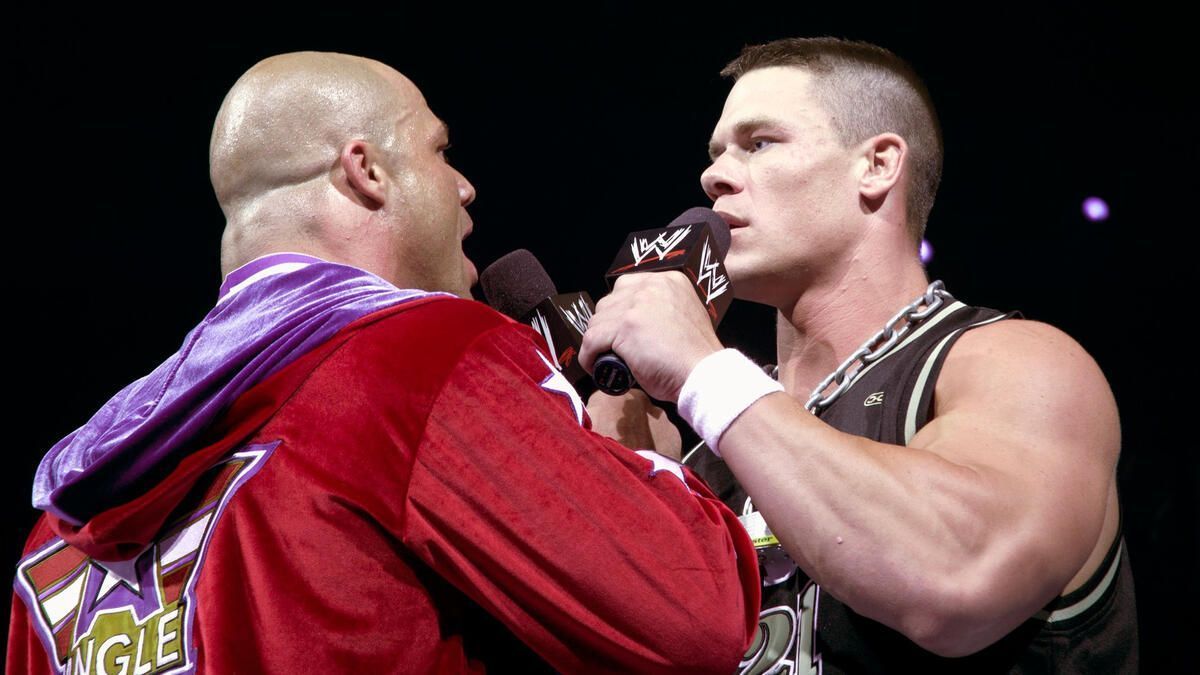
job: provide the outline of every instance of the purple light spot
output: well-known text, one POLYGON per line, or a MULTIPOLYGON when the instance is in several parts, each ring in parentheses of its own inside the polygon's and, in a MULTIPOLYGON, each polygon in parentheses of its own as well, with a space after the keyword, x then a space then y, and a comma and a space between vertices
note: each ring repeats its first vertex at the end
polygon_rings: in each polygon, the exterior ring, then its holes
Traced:
POLYGON ((920 260, 923 264, 927 264, 933 259, 934 249, 927 239, 923 239, 920 245, 919 254, 920 260))
POLYGON ((1085 216, 1088 220, 1095 222, 1100 222, 1106 220, 1109 216, 1109 208, 1106 202, 1102 199, 1098 197, 1090 197, 1085 199, 1082 205, 1082 209, 1085 216))

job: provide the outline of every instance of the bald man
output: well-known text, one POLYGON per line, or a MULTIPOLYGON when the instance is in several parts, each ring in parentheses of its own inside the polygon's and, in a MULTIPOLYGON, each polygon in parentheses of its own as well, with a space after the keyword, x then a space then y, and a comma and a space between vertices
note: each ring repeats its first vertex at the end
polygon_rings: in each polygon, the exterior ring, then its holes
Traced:
POLYGON ((212 135, 211 180, 227 220, 220 256, 225 277, 215 307, 168 361, 115 396, 89 422, 50 449, 35 477, 34 504, 44 510, 18 566, 8 653, 9 673, 481 672, 490 667, 523 672, 729 672, 755 630, 759 587, 753 547, 730 511, 677 463, 649 451, 635 452, 590 432, 584 408, 533 332, 468 299, 476 270, 462 252, 475 188, 446 162, 447 130, 409 80, 383 64, 349 55, 303 53, 267 58, 240 78, 222 104, 212 135))

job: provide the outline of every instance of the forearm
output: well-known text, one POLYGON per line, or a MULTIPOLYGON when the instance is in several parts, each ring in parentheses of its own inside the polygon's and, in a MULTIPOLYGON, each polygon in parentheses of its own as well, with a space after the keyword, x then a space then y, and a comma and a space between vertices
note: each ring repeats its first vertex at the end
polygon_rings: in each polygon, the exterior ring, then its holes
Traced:
POLYGON ((760 399, 737 418, 721 438, 720 447, 723 457, 794 559, 806 572, 854 610, 891 626, 919 642, 951 629, 1000 637, 1056 593, 1053 581, 1022 599, 1014 593, 1008 606, 997 605, 986 590, 995 580, 1019 575, 1013 548, 1020 538, 1022 508, 1004 495, 1020 494, 1000 475, 953 463, 927 450, 878 443, 838 431, 816 419, 787 394, 778 393, 760 399))
POLYGON ((693 301, 687 279, 670 273, 629 275, 620 279, 592 317, 579 358, 585 367, 606 350, 622 354, 647 392, 660 400, 678 400, 680 414, 726 461, 782 542, 804 570, 857 612, 896 628, 922 646, 945 655, 961 655, 983 647, 1007 633, 1066 588, 1098 548, 1120 439, 1115 407, 1104 377, 1084 350, 1052 327, 1029 322, 996 321, 960 334, 935 377, 931 418, 902 446, 887 445, 837 431, 812 416, 753 365, 723 351, 707 317, 693 301))
POLYGON ((591 422, 591 429, 595 432, 615 440, 628 448, 653 450, 661 455, 679 461, 681 457, 681 435, 663 409, 654 405, 641 390, 633 389, 621 396, 612 396, 598 390, 588 400, 587 409, 591 422))

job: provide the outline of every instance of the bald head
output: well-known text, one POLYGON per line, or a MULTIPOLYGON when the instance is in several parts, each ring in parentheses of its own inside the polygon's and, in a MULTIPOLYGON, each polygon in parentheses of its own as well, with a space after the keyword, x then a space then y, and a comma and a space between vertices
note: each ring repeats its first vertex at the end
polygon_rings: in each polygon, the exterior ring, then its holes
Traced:
POLYGON ((228 222, 222 255, 223 267, 244 263, 238 251, 260 248, 252 245, 255 238, 285 239, 294 235, 312 236, 316 221, 323 217, 322 193, 329 188, 329 175, 336 165, 341 147, 350 139, 361 139, 386 150, 394 144, 397 130, 416 107, 424 105, 419 89, 385 64, 359 57, 334 53, 300 52, 269 57, 252 67, 238 80, 227 95, 216 118, 210 144, 210 175, 216 195, 228 222))
POLYGON ((210 145, 210 175, 222 208, 278 188, 302 184, 326 173, 335 160, 341 143, 356 136, 385 147, 391 143, 396 124, 421 96, 416 87, 383 64, 360 57, 331 53, 303 52, 270 57, 253 66, 235 84, 226 97, 216 119, 210 145), (408 87, 398 89, 388 82, 388 72, 408 87))
POLYGON ((394 69, 373 60, 340 54, 305 52, 274 56, 255 65, 234 84, 217 115, 210 146, 210 175, 227 223, 222 239, 221 262, 225 274, 256 258, 279 251, 304 253, 369 271, 399 287, 451 292, 467 298, 477 274, 462 250, 462 241, 474 228, 466 208, 475 198, 474 188, 445 158, 449 140, 447 126, 431 111, 417 87, 394 69))

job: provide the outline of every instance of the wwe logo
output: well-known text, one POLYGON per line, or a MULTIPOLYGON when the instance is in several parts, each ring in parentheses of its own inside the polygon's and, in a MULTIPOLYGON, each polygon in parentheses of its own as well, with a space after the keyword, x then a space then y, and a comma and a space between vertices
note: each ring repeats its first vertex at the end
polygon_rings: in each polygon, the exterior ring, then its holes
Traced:
POLYGON ((706 238, 701 251, 700 270, 697 280, 697 287, 702 283, 706 283, 706 296, 705 305, 709 304, 729 289, 729 283, 727 277, 718 273, 721 262, 712 253, 710 240, 706 238))
MULTIPOLYGON (((557 354, 557 352, 548 323, 541 311, 537 310, 535 315, 530 322, 532 328, 544 338, 549 348, 552 355, 557 354)), ((554 364, 557 369, 562 370, 556 361, 554 364)))
POLYGON ((640 239, 635 238, 631 246, 635 266, 639 264, 653 253, 657 252, 659 261, 691 232, 691 224, 668 235, 665 231, 652 241, 648 241, 644 238, 640 239))
POLYGON ((586 331, 592 316, 592 310, 583 297, 578 297, 570 306, 561 308, 568 322, 582 335, 586 331))

